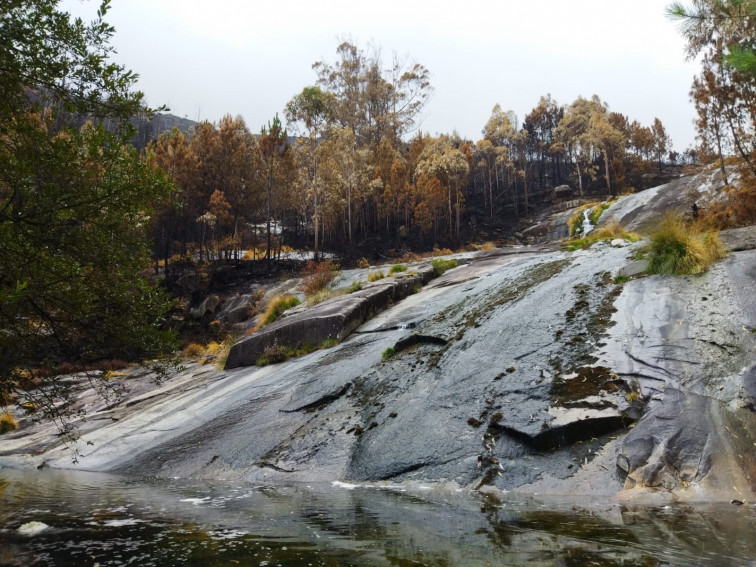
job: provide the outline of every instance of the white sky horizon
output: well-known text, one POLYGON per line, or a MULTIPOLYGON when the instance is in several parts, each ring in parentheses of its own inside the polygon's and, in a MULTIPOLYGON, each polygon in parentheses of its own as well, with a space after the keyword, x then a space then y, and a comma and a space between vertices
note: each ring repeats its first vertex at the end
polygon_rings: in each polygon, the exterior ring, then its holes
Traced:
MULTIPOLYGON (((278 3, 236 0, 114 0, 105 19, 117 28, 112 43, 118 52, 114 60, 141 75, 137 85, 151 106, 167 105, 173 114, 195 120, 218 121, 224 114, 241 115, 254 133, 278 113, 282 120, 285 103, 318 78, 310 66, 317 61, 336 62, 336 46, 346 37, 365 49, 372 43, 380 46, 387 66, 394 53, 424 65, 430 72, 434 93, 425 110, 421 130, 431 134, 458 132, 464 138, 477 141, 495 103, 516 113, 520 123, 547 93, 564 106, 581 96, 588 98, 596 94, 614 110, 649 127, 656 116, 663 122, 678 153, 695 144, 695 111, 688 97, 693 77, 700 71, 696 62, 685 61, 684 43, 674 22, 665 17, 666 0, 637 0, 631 4, 601 0, 470 0, 463 4, 446 0, 382 0, 379 4, 350 1, 307 2, 298 0, 278 3)), ((90 21, 100 4, 97 0, 61 0, 59 8, 90 21)))

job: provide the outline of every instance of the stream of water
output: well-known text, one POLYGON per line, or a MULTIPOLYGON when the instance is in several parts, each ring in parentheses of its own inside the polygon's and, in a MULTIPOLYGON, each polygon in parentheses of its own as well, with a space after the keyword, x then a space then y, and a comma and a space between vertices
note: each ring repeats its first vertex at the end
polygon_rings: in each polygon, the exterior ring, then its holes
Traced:
POLYGON ((420 486, 413 489, 336 485, 264 486, 236 483, 165 480, 140 480, 104 474, 57 471, 0 471, 0 565, 15 566, 97 565, 182 566, 227 566, 466 565, 756 565, 756 509, 751 505, 733 506, 633 508, 611 503, 550 501, 526 496, 487 497, 470 491, 439 491, 420 486))

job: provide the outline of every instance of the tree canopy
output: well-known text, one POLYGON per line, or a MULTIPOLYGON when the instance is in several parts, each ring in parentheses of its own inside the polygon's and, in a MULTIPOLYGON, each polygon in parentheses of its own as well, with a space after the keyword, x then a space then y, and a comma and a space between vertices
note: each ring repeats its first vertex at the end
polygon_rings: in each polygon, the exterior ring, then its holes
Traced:
POLYGON ((4 2, 0 22, 0 279, 0 393, 4 399, 14 390, 47 384, 61 362, 73 363, 77 369, 104 358, 141 359, 155 356, 168 346, 171 337, 159 327, 170 302, 144 275, 151 252, 146 234, 153 204, 168 194, 169 186, 162 172, 141 160, 126 141, 133 132, 129 120, 143 109, 142 94, 132 89, 137 75, 110 61, 113 28, 104 21, 110 1, 102 1, 96 19, 88 25, 60 10, 56 0, 12 0, 4 2))

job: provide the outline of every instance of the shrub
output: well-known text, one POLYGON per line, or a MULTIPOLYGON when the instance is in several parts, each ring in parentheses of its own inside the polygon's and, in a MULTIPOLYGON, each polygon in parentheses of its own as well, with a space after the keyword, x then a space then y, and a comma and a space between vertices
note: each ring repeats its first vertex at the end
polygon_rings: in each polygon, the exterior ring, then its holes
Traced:
POLYGON ((497 247, 496 246, 492 241, 488 241, 478 246, 478 250, 483 251, 488 251, 493 250, 497 247))
POLYGON ((204 347, 197 343, 191 343, 184 348, 183 353, 186 357, 191 358, 196 358, 200 356, 204 353, 204 347))
POLYGON ((205 355, 216 355, 222 350, 222 345, 215 341, 211 341, 205 348, 205 355))
POLYGON ((374 282, 384 278, 385 276, 383 272, 383 271, 378 270, 380 271, 374 272, 370 272, 368 275, 368 281, 370 282, 374 282))
POLYGON ((283 295, 275 298, 271 301, 262 318, 263 325, 267 325, 274 322, 287 310, 300 304, 299 298, 289 295, 283 295))
POLYGON ((407 270, 407 266, 397 264, 392 266, 389 271, 390 274, 395 274, 403 272, 407 270))
POLYGON ((366 269, 370 267, 370 263, 368 261, 365 257, 362 257, 357 263, 357 267, 359 268, 366 269))
POLYGON ((5 434, 18 429, 18 424, 11 413, 7 412, 0 415, 0 434, 5 434))
POLYGON ((430 262, 432 266, 436 272, 437 276, 441 276, 448 270, 457 266, 458 264, 457 259, 449 259, 447 260, 438 258, 440 259, 434 259, 430 262))
POLYGON ((667 274, 676 275, 701 273, 709 266, 726 255, 720 242, 716 231, 703 229, 701 225, 685 223, 681 217, 669 213, 651 236, 647 251, 647 274, 667 274))
POLYGON ((330 258, 320 262, 308 261, 304 270, 304 277, 302 285, 302 289, 307 296, 314 294, 327 288, 330 283, 334 280, 338 273, 338 267, 330 258))

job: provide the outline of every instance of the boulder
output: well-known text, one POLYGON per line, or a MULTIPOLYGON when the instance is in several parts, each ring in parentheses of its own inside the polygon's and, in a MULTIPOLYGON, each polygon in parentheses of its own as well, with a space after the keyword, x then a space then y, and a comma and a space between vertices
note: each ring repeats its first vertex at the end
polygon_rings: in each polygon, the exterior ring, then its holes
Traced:
POLYGON ((421 265, 408 272, 368 285, 364 288, 348 295, 332 298, 310 308, 295 312, 273 323, 242 339, 232 346, 225 365, 227 369, 254 365, 256 360, 265 349, 276 344, 293 346, 308 345, 317 346, 327 339, 343 340, 355 329, 373 315, 383 310, 392 303, 406 297, 435 277, 435 269, 429 265, 421 265))
POLYGON ((574 192, 573 188, 566 184, 555 187, 553 191, 554 199, 559 200, 568 199, 572 197, 574 192))
POLYGON ((732 251, 739 251, 756 249, 756 225, 726 230, 720 232, 719 237, 721 242, 726 249, 732 251))
POLYGON ((640 420, 624 440, 617 458, 617 467, 626 474, 625 488, 649 487, 676 490, 684 489, 693 483, 703 485, 713 491, 734 489, 744 491, 756 491, 756 470, 752 447, 739 447, 743 440, 753 439, 756 432, 756 415, 746 410, 731 411, 722 403, 712 398, 676 388, 666 388, 659 404, 640 420))
POLYGON ((208 313, 212 314, 218 309, 221 303, 221 300, 219 296, 215 294, 211 294, 202 301, 198 307, 190 309, 190 314, 193 318, 198 319, 203 317, 208 313))

